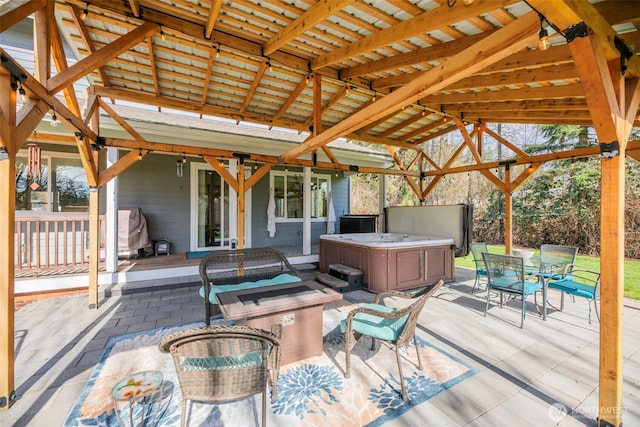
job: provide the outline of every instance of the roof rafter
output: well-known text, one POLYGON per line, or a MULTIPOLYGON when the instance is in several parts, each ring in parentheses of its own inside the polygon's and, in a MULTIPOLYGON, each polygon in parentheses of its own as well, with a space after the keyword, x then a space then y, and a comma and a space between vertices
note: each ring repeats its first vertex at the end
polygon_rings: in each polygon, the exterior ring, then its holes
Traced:
MULTIPOLYGON (((460 15, 461 8, 450 8, 438 7, 392 26, 352 43, 311 60, 311 69, 316 70, 340 62, 345 59, 389 45, 397 41, 402 40, 458 22, 465 17, 460 15)), ((516 2, 516 0, 500 0, 488 2, 476 2, 464 8, 465 14, 477 16, 516 2)))
POLYGON ((264 54, 269 55, 288 43, 304 32, 312 28, 317 24, 323 21, 354 2, 356 0, 321 0, 306 11, 284 29, 274 36, 269 39, 264 45, 264 54))
POLYGON ((435 68, 418 78, 358 112, 317 136, 309 139, 284 155, 283 160, 297 157, 340 136, 353 132, 395 111, 445 87, 507 56, 528 46, 537 35, 539 27, 539 20, 537 14, 529 13, 505 27, 497 31, 481 41, 482 48, 473 45, 446 61, 439 67, 435 68))

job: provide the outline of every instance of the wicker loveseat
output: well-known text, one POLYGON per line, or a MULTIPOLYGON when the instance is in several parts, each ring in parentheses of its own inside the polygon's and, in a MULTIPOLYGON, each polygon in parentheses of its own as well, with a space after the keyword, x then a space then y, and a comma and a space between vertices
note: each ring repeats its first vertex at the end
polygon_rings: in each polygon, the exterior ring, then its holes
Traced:
POLYGON ((299 271, 289 263, 285 255, 280 251, 270 248, 248 248, 217 251, 207 254, 200 262, 199 272, 203 285, 199 291, 204 300, 205 310, 205 324, 210 325, 211 316, 220 313, 216 296, 217 293, 301 281, 299 271))

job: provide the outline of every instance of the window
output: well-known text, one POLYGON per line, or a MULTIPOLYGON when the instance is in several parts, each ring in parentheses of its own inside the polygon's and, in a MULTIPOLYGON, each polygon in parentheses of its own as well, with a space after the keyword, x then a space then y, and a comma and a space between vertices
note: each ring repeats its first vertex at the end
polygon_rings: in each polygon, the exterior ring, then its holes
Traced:
MULTIPOLYGON (((278 221, 303 219, 304 183, 304 178, 302 173, 273 171, 271 174, 271 187, 274 191, 275 207, 275 216, 278 221)), ((315 174, 311 176, 311 187, 309 193, 311 200, 311 217, 315 219, 326 219, 328 204, 328 197, 330 190, 330 175, 325 175, 315 174)))
POLYGON ((41 161, 41 174, 39 178, 28 174, 27 158, 19 155, 16 161, 16 210, 51 212, 88 212, 89 200, 89 188, 84 170, 79 158, 46 155, 43 153, 41 161))

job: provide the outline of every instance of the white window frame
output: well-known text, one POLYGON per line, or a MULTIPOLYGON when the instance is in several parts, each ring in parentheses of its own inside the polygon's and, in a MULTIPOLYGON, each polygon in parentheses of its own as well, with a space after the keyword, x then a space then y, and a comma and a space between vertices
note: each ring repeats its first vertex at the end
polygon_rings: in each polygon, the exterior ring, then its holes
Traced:
MULTIPOLYGON (((270 174, 269 186, 270 190, 274 189, 274 180, 276 176, 284 177, 286 185, 287 176, 298 176, 303 178, 304 174, 301 170, 300 172, 294 171, 271 171, 270 174)), ((320 174, 314 173, 311 177, 311 181, 321 179, 325 179, 327 182, 327 204, 331 190, 331 174, 320 174)), ((276 223, 296 223, 304 221, 304 217, 300 218, 286 218, 276 217, 276 223)), ((326 222, 328 217, 324 216, 322 217, 312 217, 310 222, 326 222)), ((305 188, 303 190, 303 198, 311 197, 311 188, 305 188)), ((286 208, 284 212, 288 212, 286 208)))
MULTIPOLYGON (((65 159, 82 160, 78 154, 52 151, 41 151, 41 161, 43 164, 45 159, 46 159, 49 176, 49 181, 51 177, 51 172, 52 158, 61 159, 65 159)), ((68 212, 58 212, 53 210, 53 187, 56 183, 49 182, 47 187, 46 202, 48 209, 43 211, 25 210, 17 210, 17 212, 40 212, 58 214, 68 214, 68 212)), ((26 163, 28 160, 28 152, 25 148, 18 152, 16 157, 25 159, 26 163)))

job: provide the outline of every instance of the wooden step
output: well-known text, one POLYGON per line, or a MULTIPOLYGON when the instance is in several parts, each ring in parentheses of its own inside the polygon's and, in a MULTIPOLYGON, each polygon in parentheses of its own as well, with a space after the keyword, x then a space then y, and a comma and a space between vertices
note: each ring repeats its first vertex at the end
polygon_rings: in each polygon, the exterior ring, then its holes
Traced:
POLYGON ((329 267, 329 271, 335 271, 348 276, 351 275, 361 275, 364 273, 360 270, 343 264, 330 264, 329 267))
POLYGON ((316 280, 333 288, 345 288, 349 286, 348 282, 327 273, 316 272, 316 280))

